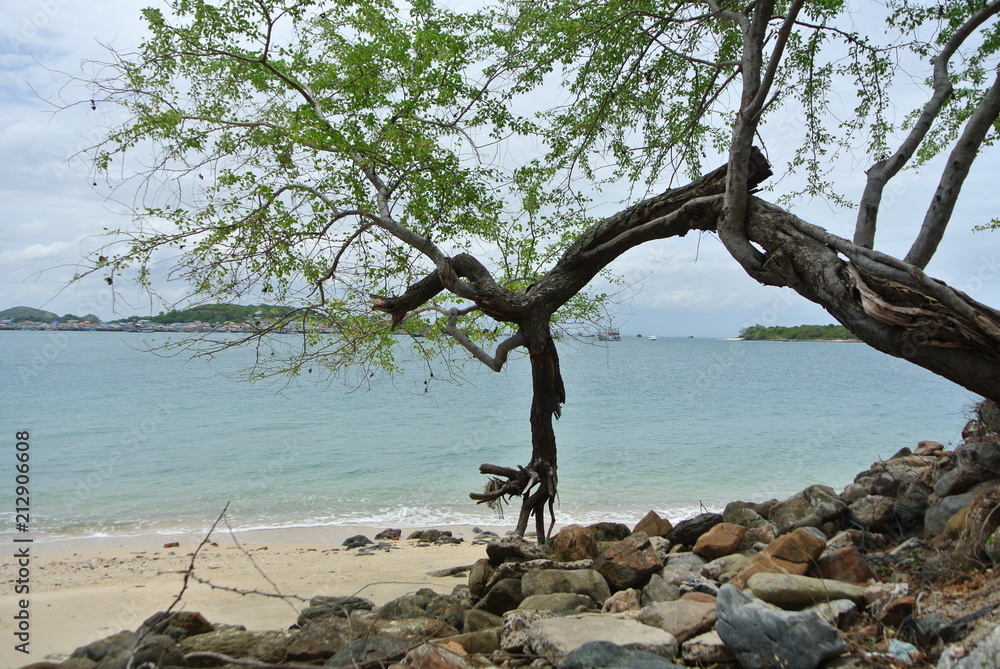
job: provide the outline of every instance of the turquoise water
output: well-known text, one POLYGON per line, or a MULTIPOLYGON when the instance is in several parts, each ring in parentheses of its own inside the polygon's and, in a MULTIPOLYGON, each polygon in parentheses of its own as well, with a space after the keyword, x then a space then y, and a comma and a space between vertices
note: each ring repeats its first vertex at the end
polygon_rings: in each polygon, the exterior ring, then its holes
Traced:
MULTIPOLYGON (((46 535, 91 535, 204 530, 228 501, 230 521, 236 529, 337 524, 416 526, 498 522, 490 509, 470 503, 467 493, 483 489, 479 464, 524 465, 530 455, 528 361, 515 359, 501 375, 469 362, 461 371, 461 381, 448 383, 446 367, 412 364, 406 374, 391 378, 373 377, 369 388, 352 391, 336 381, 248 384, 230 376, 253 359, 250 351, 229 352, 213 360, 158 357, 140 349, 144 335, 89 332, 0 332, 0 366, 4 381, 2 420, 9 447, 8 488, 13 492, 14 434, 30 431, 32 530, 46 535)), ((556 428, 560 447, 560 522, 635 521, 651 508, 675 520, 702 508, 715 509, 734 499, 756 500, 786 496, 814 482, 841 488, 873 461, 926 438, 955 444, 975 396, 954 384, 860 344, 751 342, 698 339, 627 340, 620 342, 562 341, 559 346, 568 397, 556 428)))

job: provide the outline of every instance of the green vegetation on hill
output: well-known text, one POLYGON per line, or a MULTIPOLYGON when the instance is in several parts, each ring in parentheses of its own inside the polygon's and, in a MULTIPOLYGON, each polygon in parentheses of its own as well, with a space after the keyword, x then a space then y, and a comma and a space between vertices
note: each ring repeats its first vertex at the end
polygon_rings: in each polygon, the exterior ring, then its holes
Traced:
POLYGON ((843 340, 857 340, 857 337, 842 325, 803 325, 790 327, 778 326, 767 327, 757 324, 740 329, 739 337, 748 340, 781 340, 804 341, 843 340))
POLYGON ((286 315, 294 309, 269 305, 255 305, 212 304, 198 306, 180 310, 174 310, 149 318, 152 322, 161 323, 188 323, 196 321, 216 324, 230 322, 235 322, 239 323, 267 318, 275 318, 286 315))
POLYGON ((24 320, 29 320, 45 322, 58 318, 57 314, 51 312, 24 306, 19 306, 0 311, 0 320, 5 320, 9 319, 17 321, 24 320))

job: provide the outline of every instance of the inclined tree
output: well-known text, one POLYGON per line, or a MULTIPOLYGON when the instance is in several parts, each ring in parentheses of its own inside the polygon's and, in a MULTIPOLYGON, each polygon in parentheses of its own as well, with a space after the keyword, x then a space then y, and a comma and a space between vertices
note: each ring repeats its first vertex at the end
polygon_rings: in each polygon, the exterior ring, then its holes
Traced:
POLYGON ((827 310, 864 341, 883 352, 905 358, 988 398, 1000 401, 1000 313, 924 273, 949 222, 965 177, 998 137, 1000 2, 889 2, 856 21, 846 3, 834 0, 781 2, 605 0, 510 0, 465 14, 423 0, 397 4, 386 0, 173 0, 169 10, 144 9, 149 35, 134 52, 114 52, 86 78, 94 93, 88 104, 114 125, 94 151, 96 167, 133 211, 135 225, 114 231, 89 270, 110 282, 131 270, 152 291, 161 265, 199 301, 258 295, 298 310, 238 343, 246 343, 292 321, 337 323, 338 337, 311 334, 275 371, 293 372, 322 360, 334 372, 355 364, 393 366, 392 331, 418 321, 430 332, 426 348, 450 341, 493 370, 502 370, 514 350, 526 350, 532 373, 531 457, 523 467, 482 465, 491 482, 472 498, 482 503, 522 496, 516 531, 523 535, 532 516, 541 541, 558 487, 554 422, 566 397, 551 328, 559 322, 593 317, 607 298, 589 287, 614 259, 639 244, 698 231, 714 233, 748 274, 763 284, 789 287, 827 310), (875 250, 875 235, 887 186, 904 168, 928 166, 938 154, 948 154, 923 222, 894 221, 913 228, 913 248, 902 259, 875 250), (754 141, 762 128, 791 114, 802 119, 799 136, 783 140, 788 172, 805 178, 801 192, 784 193, 781 206, 754 195, 773 169, 754 141), (855 238, 841 238, 794 215, 788 203, 804 193, 857 211, 855 238), (901 62, 925 67, 925 98, 912 114, 894 123, 888 97, 901 62), (861 194, 838 193, 826 168, 831 157, 847 150, 866 159, 867 184, 861 194), (626 183, 648 195, 601 219, 589 214, 608 183, 626 183), (704 170, 714 154, 722 167, 704 170))

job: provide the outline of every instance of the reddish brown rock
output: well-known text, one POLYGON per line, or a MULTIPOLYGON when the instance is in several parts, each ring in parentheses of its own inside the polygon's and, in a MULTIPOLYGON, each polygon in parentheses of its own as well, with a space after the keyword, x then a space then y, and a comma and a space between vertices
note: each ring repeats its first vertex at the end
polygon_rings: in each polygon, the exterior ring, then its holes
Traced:
POLYGON ((861 584, 867 583, 871 580, 878 580, 877 576, 868 563, 854 546, 848 546, 836 550, 820 558, 812 570, 810 575, 820 578, 831 579, 850 583, 861 584))
POLYGON ((706 593, 698 592, 687 592, 680 596, 680 600, 686 600, 706 603, 715 605, 716 601, 716 597, 706 593))
POLYGON ((917 448, 914 453, 919 456, 925 456, 937 454, 939 452, 944 450, 944 446, 940 443, 935 441, 922 441, 918 443, 917 448))
POLYGON ((638 522, 632 533, 644 532, 648 537, 665 537, 673 530, 673 526, 669 520, 661 518, 655 511, 650 510, 643 519, 638 522))
POLYGON ((748 578, 757 573, 782 573, 804 575, 812 568, 825 547, 825 541, 816 530, 809 528, 800 528, 779 537, 753 558, 728 582, 741 589, 745 588, 748 578))
POLYGON ((902 621, 913 613, 916 603, 916 598, 912 596, 905 596, 894 599, 890 602, 878 617, 878 621, 883 624, 894 628, 898 628, 902 621))
POLYGON ((729 555, 736 551, 742 540, 746 531, 744 527, 736 524, 724 522, 716 525, 698 538, 692 552, 708 560, 712 560, 729 555))
POLYGON ((593 569, 599 572, 607 581, 612 590, 622 590, 643 584, 650 575, 663 567, 663 563, 651 545, 648 536, 643 533, 637 533, 612 545, 594 560, 593 569))
POLYGON ((467 660, 467 654, 465 650, 460 644, 452 642, 435 644, 423 644, 412 650, 405 657, 400 666, 409 669, 472 669, 473 665, 467 660))
POLYGON ((585 559, 595 559, 598 555, 596 542, 591 529, 576 525, 569 525, 560 530, 553 541, 553 546, 560 561, 575 561, 585 559))

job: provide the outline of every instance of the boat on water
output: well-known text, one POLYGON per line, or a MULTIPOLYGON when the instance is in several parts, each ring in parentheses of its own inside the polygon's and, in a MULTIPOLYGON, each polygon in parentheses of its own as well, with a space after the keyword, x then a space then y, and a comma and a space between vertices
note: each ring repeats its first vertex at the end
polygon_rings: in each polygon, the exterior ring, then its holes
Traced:
POLYGON ((657 339, 658 338, 654 335, 649 335, 648 338, 648 340, 652 341, 656 341, 657 339))
POLYGON ((619 330, 613 329, 598 334, 598 339, 601 341, 621 341, 621 336, 619 330))

